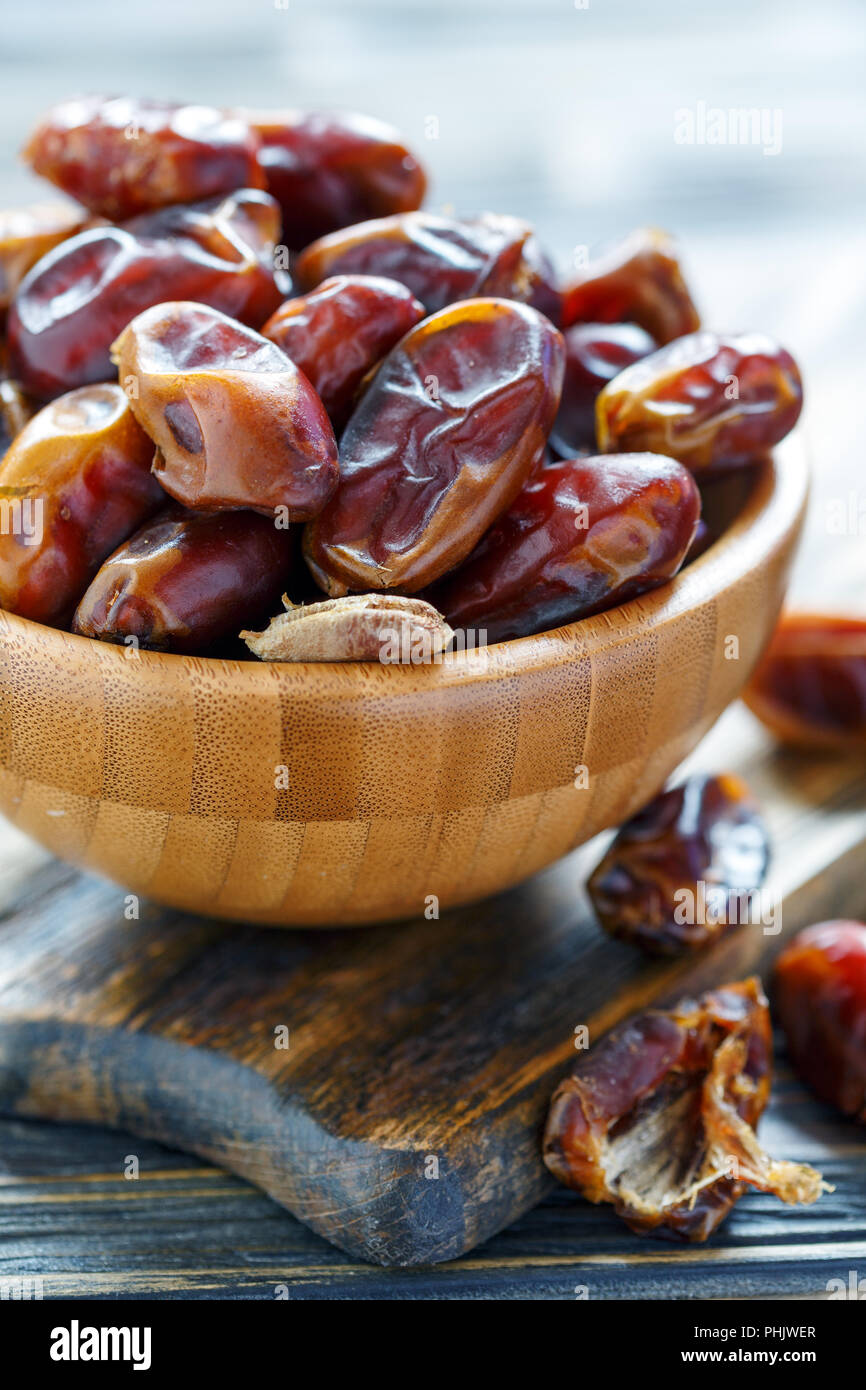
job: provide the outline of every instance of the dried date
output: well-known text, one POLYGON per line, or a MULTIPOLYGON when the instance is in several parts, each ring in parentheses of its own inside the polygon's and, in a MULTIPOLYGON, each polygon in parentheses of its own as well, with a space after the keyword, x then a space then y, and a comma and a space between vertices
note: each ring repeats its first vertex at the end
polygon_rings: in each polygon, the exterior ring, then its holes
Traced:
POLYGON ((34 204, 24 207, 0 211, 0 310, 7 309, 18 286, 32 266, 51 249, 83 229, 87 217, 81 210, 63 202, 34 204))
POLYGON ((589 896, 602 926, 613 936, 634 943, 652 954, 677 955, 706 945, 738 922, 764 921, 762 905, 755 899, 769 867, 769 837, 756 802, 743 781, 731 774, 712 777, 699 773, 672 790, 661 793, 622 827, 588 881, 589 896))
POLYGON ((23 154, 34 169, 95 213, 117 221, 145 211, 173 204, 196 202, 240 189, 264 187, 264 178, 257 159, 258 141, 243 119, 207 106, 183 105, 159 101, 91 95, 66 101, 50 109, 32 134, 23 154))
POLYGON ((540 457, 559 401, 563 366, 562 337, 544 316, 527 306, 496 299, 476 299, 444 309, 413 328, 383 361, 345 429, 340 450, 340 484, 331 502, 305 532, 305 554, 316 581, 334 598, 349 592, 398 588, 411 594, 458 564, 500 513, 508 507, 540 457))
POLYGON ((379 121, 360 115, 298 111, 268 112, 246 111, 242 112, 259 141, 259 158, 269 192, 278 200, 282 211, 282 240, 291 250, 300 250, 315 239, 342 228, 370 219, 418 209, 423 199, 427 182, 422 167, 394 129, 379 121))
POLYGON ((866 620, 839 615, 796 613, 784 613, 767 649, 743 696, 750 709, 782 741, 808 749, 833 749, 859 751, 866 749, 866 620))
POLYGON ((793 1064, 801 1077, 822 1099, 844 1113, 866 1124, 866 925, 852 921, 828 921, 808 927, 799 933, 778 958, 775 965, 773 997, 793 1064))
POLYGON ((0 535, 0 607, 48 625, 65 622, 102 561, 164 501, 164 495, 150 471, 154 446, 134 420, 121 387, 106 384, 82 388, 57 400, 40 411, 17 436, 0 465, 0 494, 10 515, 18 518, 18 526, 4 526, 0 535))
POLYGON ((699 519, 700 497, 691 473, 671 459, 647 454, 579 459, 550 464, 531 477, 506 513, 488 530, 464 564, 425 594, 455 628, 486 632, 490 643, 526 636, 575 621, 622 602, 665 582, 676 574, 690 546, 699 519))
POLYGON ((657 451, 678 459, 699 475, 740 467, 767 453, 794 427, 802 407, 802 386, 799 371, 791 355, 771 339, 758 333, 729 336, 703 331, 676 340, 621 372, 599 394, 596 404, 596 427, 599 446, 603 452, 657 451))
POLYGON ((104 562, 78 605, 72 628, 76 633, 108 642, 187 654, 205 652, 222 639, 235 634, 243 623, 259 621, 275 606, 292 573, 296 555, 295 533, 276 528, 271 520, 251 512, 195 514, 169 504, 104 562))
POLYGON ((665 344, 679 337, 695 332, 700 326, 700 319, 680 269, 675 244, 667 234, 650 228, 635 232, 622 243, 592 262, 566 285, 563 294, 563 324, 567 327, 579 322, 632 323, 639 325, 659 344, 665 344))
POLYGON ((243 190, 226 198, 206 204, 169 208, 133 219, 124 227, 107 226, 86 231, 65 241, 41 259, 23 281, 8 314, 11 367, 27 391, 46 399, 79 385, 113 378, 110 345, 135 315, 154 304, 173 298, 192 299, 259 327, 283 299, 273 272, 273 252, 279 226, 278 206, 265 192, 243 190))
POLYGON ((403 284, 379 277, 341 276, 324 281, 314 292, 286 301, 263 326, 261 334, 278 345, 306 376, 320 396, 335 430, 342 430, 364 377, 425 314, 424 308, 403 284))
POLYGON ((604 386, 628 366, 653 352, 658 346, 651 336, 636 324, 602 324, 580 323, 564 332, 566 362, 561 403, 550 441, 563 459, 571 459, 580 451, 596 452, 595 409, 596 399, 604 386))
POLYGON ((650 1010, 632 1017, 585 1052, 552 1098, 544 1138, 544 1162, 557 1179, 595 1203, 608 1202, 632 1230, 695 1242, 706 1240, 750 1186, 789 1203, 813 1203, 825 1187, 818 1172, 806 1165, 774 1160, 760 1147, 755 1131, 770 1094, 772 1045, 769 1011, 759 980, 752 978, 679 1003, 672 1011, 650 1010))
POLYGON ((153 470, 167 493, 188 507, 205 510, 247 508, 288 521, 309 519, 319 513, 338 483, 337 442, 321 401, 305 377, 275 344, 214 309, 184 301, 157 305, 134 318, 112 347, 121 382, 130 393, 132 412, 157 446, 153 470))
POLYGON ((453 632, 430 604, 414 598, 383 594, 372 595, 352 595, 305 605, 294 605, 284 595, 283 602, 287 611, 277 615, 264 632, 241 631, 240 635, 254 655, 263 660, 300 662, 344 661, 378 661, 383 664, 427 664, 438 659, 451 642, 453 632))
POLYGON ((514 217, 486 213, 474 218, 460 220, 423 212, 414 212, 361 223, 315 241, 299 257, 293 270, 300 287, 309 290, 335 274, 357 274, 389 277, 407 286, 430 314, 456 301, 478 297, 500 297, 530 303, 556 323, 560 315, 558 292, 552 282, 552 270, 528 224, 514 217))

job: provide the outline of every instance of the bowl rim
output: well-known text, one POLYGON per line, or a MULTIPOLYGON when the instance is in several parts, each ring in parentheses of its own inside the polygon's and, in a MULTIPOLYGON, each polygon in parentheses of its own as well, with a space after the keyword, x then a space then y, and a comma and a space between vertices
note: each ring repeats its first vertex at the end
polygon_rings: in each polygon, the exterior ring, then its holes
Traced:
MULTIPOLYGON (((542 633, 443 656, 441 660, 417 665, 362 662, 298 663, 243 660, 136 650, 134 657, 154 679, 162 670, 167 682, 194 673, 228 678, 240 696, 268 690, 276 680, 300 691, 305 683, 323 698, 344 698, 368 691, 376 696, 401 698, 553 668, 593 656, 696 611, 760 566, 802 517, 808 500, 809 472, 805 449, 798 439, 753 464, 754 483, 739 513, 717 541, 671 580, 653 590, 610 609, 542 633)), ((59 663, 82 662, 88 651, 99 664, 121 662, 128 673, 131 649, 58 629, 0 610, 0 641, 36 646, 59 663)))

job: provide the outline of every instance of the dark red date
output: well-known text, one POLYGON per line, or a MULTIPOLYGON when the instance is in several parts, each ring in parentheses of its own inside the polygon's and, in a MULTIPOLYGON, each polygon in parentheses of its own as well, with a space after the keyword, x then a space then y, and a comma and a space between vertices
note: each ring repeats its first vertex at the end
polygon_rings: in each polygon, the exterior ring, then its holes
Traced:
POLYGON ((296 551, 295 532, 277 529, 271 520, 251 512, 194 514, 172 504, 140 529, 102 565, 80 602, 74 618, 73 632, 100 640, 157 650, 191 654, 205 651, 224 638, 234 635, 244 624, 262 621, 274 608, 291 577, 296 551))
POLYGON ((827 921, 802 930, 778 958, 775 966, 773 999, 793 1063, 800 1076, 822 1099, 844 1113, 866 1124, 866 925, 852 921, 827 921))
POLYGON ((10 517, 18 517, 19 525, 0 528, 0 607, 46 624, 65 623, 99 565, 165 498, 150 470, 154 448, 131 414, 126 396, 117 384, 85 387, 57 400, 39 412, 16 437, 0 465, 0 493, 10 517))
POLYGON ((764 908, 756 895, 766 875, 770 853, 768 832, 754 799, 742 779, 729 774, 720 776, 695 775, 678 787, 660 794, 622 827, 588 881, 589 896, 602 926, 613 936, 631 942, 652 954, 677 955, 706 945, 740 922, 764 922, 764 908))
POLYGON ((658 344, 665 344, 681 336, 695 332, 700 326, 700 319, 683 277, 673 240, 663 232, 644 229, 634 233, 622 243, 592 262, 565 287, 563 297, 563 323, 567 328, 578 322, 634 323, 642 327, 658 344))
POLYGON ((52 108, 35 129, 23 153, 36 172, 47 178, 93 212, 118 222, 141 212, 173 204, 195 202, 239 189, 264 187, 264 177, 257 161, 258 141, 242 119, 210 107, 94 95, 68 100, 52 108))
POLYGON ((305 377, 274 343, 215 310, 193 302, 159 304, 133 319, 112 348, 122 385, 129 392, 132 411, 158 448, 153 469, 166 492, 189 508, 208 510, 246 508, 272 516, 285 509, 285 521, 306 520, 318 513, 338 485, 337 443, 321 401, 305 377))
POLYGON ((544 1162, 557 1179, 594 1203, 608 1202, 633 1231, 695 1242, 706 1240, 750 1187, 776 1196, 786 1203, 813 1203, 824 1188, 820 1175, 807 1165, 774 1160, 761 1149, 755 1131, 770 1094, 772 1045, 769 1011, 759 980, 752 978, 679 1003, 672 1011, 651 1010, 632 1017, 585 1052, 553 1096, 544 1137, 544 1162))
POLYGON ((833 749, 859 751, 866 749, 866 620, 839 615, 796 613, 783 614, 762 660, 743 694, 749 707, 781 741, 808 749, 833 749))
POLYGON ((425 314, 424 308, 403 284, 379 277, 341 276, 327 280, 307 295, 287 300, 261 329, 263 336, 276 343, 306 376, 320 396, 335 430, 340 430, 345 423, 364 377, 425 314))
POLYGON ((561 404, 551 437, 552 444, 562 458, 569 459, 581 452, 596 453, 595 415, 596 400, 602 388, 625 368, 653 352, 657 345, 650 335, 636 324, 601 324, 581 323, 565 331, 566 364, 561 404))
POLYGON ((457 301, 477 297, 499 297, 531 303, 555 322, 559 319, 559 295, 551 281, 552 271, 529 225, 516 218, 486 213, 472 219, 457 220, 428 213, 416 212, 369 221, 317 240, 300 255, 293 271, 300 286, 310 290, 326 278, 343 273, 384 276, 405 284, 430 313, 457 301))
POLYGON ((423 199, 427 182, 422 167, 394 129, 379 121, 359 115, 297 111, 269 112, 244 111, 244 115, 260 142, 259 159, 269 190, 281 206, 283 223, 282 240, 292 250, 299 250, 321 236, 365 220, 418 209, 423 199))
POLYGON ((676 574, 691 543, 700 513, 700 494, 689 472, 671 459, 647 454, 605 458, 594 457, 551 464, 532 476, 507 512, 492 526, 463 565, 424 595, 443 613, 453 628, 486 631, 488 643, 521 637, 569 623, 623 602, 664 582, 676 574))
POLYGON ((770 338, 756 333, 725 337, 704 331, 677 340, 624 370, 603 389, 596 402, 596 427, 599 446, 604 452, 657 451, 674 457, 700 475, 740 467, 763 455, 782 440, 796 424, 802 405, 802 383, 794 358, 770 338))
POLYGON ((84 232, 64 242, 40 260, 19 287, 9 314, 10 356, 14 371, 28 392, 45 399, 77 386, 114 377, 109 350, 113 341, 135 315, 151 305, 172 298, 185 298, 208 304, 244 322, 260 326, 283 298, 274 278, 273 251, 279 227, 279 210, 266 193, 243 189, 227 198, 199 206, 173 207, 137 218, 124 227, 106 226, 84 232))
POLYGON ((559 402, 563 365, 562 338, 546 318, 532 308, 503 300, 475 299, 444 309, 413 328, 383 361, 348 424, 340 448, 340 484, 331 502, 305 532, 305 555, 316 580, 333 598, 352 591, 391 589, 412 593, 460 563, 499 514, 508 507, 540 457, 559 402))
POLYGON ((7 309, 18 286, 32 266, 51 249, 83 229, 87 217, 81 210, 63 202, 34 204, 24 207, 0 211, 0 310, 7 309))

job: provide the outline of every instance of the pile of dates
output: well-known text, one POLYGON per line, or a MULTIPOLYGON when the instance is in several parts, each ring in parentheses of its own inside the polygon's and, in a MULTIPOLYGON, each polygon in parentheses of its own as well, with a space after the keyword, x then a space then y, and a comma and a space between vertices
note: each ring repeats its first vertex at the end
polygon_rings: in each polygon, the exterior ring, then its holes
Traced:
POLYGON ((796 423, 803 397, 797 365, 783 348, 759 333, 723 334, 703 329, 670 239, 660 232, 640 230, 561 283, 532 227, 514 216, 486 213, 458 218, 422 211, 426 175, 396 132, 368 118, 287 111, 230 110, 94 96, 65 102, 46 113, 23 152, 33 169, 73 199, 0 213, 0 311, 4 320, 0 397, 0 606, 13 613, 104 641, 184 653, 248 652, 268 660, 382 660, 381 630, 398 623, 410 635, 399 659, 430 659, 459 640, 472 646, 518 638, 579 620, 666 583, 714 539, 701 517, 702 489, 765 456, 796 423))

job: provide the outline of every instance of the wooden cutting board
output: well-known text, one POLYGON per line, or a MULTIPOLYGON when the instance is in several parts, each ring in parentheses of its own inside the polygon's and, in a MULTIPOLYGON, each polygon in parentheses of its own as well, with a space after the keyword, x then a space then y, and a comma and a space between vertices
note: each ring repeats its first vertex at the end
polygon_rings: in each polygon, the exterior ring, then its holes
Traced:
POLYGON ((0 1111, 117 1126, 202 1155, 257 1184, 317 1231, 353 1255, 392 1266, 455 1258, 533 1206, 551 1185, 540 1159, 539 1135, 551 1091, 573 1056, 574 1028, 588 1024, 592 1040, 633 1009, 764 969, 783 941, 807 922, 830 916, 866 916, 866 766, 853 760, 779 752, 741 706, 726 714, 686 767, 741 770, 764 805, 776 845, 770 887, 785 905, 780 934, 746 925, 692 961, 656 964, 602 935, 594 922, 582 886, 603 845, 601 838, 507 895, 427 921, 356 931, 301 932, 241 928, 141 904, 138 919, 120 889, 69 869, 9 830, 18 852, 0 878, 0 1111))

